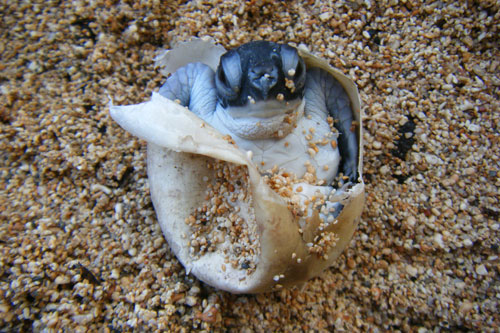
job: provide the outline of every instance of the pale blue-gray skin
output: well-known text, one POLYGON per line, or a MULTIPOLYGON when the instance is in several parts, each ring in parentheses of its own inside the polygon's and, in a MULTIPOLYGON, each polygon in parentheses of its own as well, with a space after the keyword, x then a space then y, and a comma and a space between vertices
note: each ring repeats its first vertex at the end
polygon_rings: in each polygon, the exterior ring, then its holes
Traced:
MULTIPOLYGON (((326 119, 329 114, 334 120, 334 124, 339 133, 338 144, 341 160, 339 171, 348 178, 348 183, 355 183, 357 176, 358 143, 355 133, 351 130, 353 119, 349 98, 341 84, 329 73, 319 68, 306 68, 303 60, 298 54, 296 49, 287 45, 261 41, 244 44, 236 49, 229 51, 222 56, 216 72, 203 63, 191 63, 179 69, 169 77, 159 91, 161 95, 172 100, 176 100, 203 119, 209 119, 219 108, 244 107, 253 102, 276 100, 278 94, 283 95, 285 102, 305 98, 307 108, 315 108, 323 111, 326 119), (285 79, 293 81, 295 89, 290 89, 286 85, 285 79)), ((342 205, 337 204, 333 216, 339 215, 342 205)))

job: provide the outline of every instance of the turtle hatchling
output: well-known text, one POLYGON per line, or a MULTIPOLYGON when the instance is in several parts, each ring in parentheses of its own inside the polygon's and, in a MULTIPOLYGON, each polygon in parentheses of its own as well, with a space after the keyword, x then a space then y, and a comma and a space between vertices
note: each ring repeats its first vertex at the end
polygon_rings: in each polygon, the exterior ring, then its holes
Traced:
POLYGON ((348 244, 359 221, 364 202, 364 184, 362 178, 361 108, 358 90, 352 81, 325 61, 300 48, 266 41, 251 42, 229 51, 209 39, 193 39, 162 53, 156 60, 163 73, 170 76, 150 101, 138 105, 110 106, 111 117, 125 129, 148 143, 148 175, 152 199, 162 230, 171 248, 186 269, 207 284, 234 293, 254 293, 270 291, 305 282, 330 266, 348 244))

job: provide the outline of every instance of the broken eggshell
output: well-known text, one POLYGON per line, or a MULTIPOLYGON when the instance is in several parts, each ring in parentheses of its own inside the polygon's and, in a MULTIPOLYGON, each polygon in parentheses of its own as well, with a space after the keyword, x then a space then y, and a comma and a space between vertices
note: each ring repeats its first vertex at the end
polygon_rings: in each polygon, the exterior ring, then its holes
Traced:
MULTIPOLYGON (((299 52, 308 67, 319 67, 329 72, 343 85, 350 99, 354 117, 359 145, 358 167, 359 179, 340 199, 344 207, 334 223, 323 225, 317 212, 307 219, 293 215, 284 199, 269 187, 248 154, 240 150, 222 134, 184 107, 156 93, 149 102, 127 106, 110 106, 111 117, 127 131, 148 142, 147 165, 152 199, 161 228, 171 248, 188 272, 211 286, 234 293, 255 293, 269 291, 304 282, 328 268, 348 244, 358 223, 364 203, 364 184, 362 178, 362 117, 358 90, 353 81, 321 59, 299 48, 299 52), (252 270, 248 270, 248 264, 242 265, 236 253, 228 256, 228 249, 237 245, 238 239, 223 237, 214 250, 199 254, 193 253, 191 246, 192 226, 186 222, 195 211, 207 202, 208 184, 215 181, 218 172, 206 166, 220 160, 232 166, 241 166, 248 172, 241 190, 247 194, 244 199, 238 198, 233 207, 241 208, 241 216, 245 217, 244 226, 255 233, 252 270), (319 254, 311 249, 326 239, 334 240, 319 254)), ((157 57, 157 63, 166 75, 191 62, 203 62, 215 70, 220 56, 226 51, 208 39, 196 39, 181 44, 157 57)))

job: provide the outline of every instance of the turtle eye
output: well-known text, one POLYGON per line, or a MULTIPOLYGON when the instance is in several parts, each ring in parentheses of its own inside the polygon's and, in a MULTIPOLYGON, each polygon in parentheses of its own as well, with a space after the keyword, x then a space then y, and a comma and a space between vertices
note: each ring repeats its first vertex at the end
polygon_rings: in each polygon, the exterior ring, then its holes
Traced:
POLYGON ((242 72, 240 58, 238 53, 234 51, 229 51, 221 57, 220 63, 217 69, 215 79, 216 87, 217 91, 221 97, 231 100, 237 97, 239 93, 241 85, 242 72))
POLYGON ((300 57, 299 56, 299 61, 295 70, 294 82, 296 87, 296 89, 301 89, 304 87, 306 79, 306 68, 304 60, 300 57))
POLYGON ((229 87, 230 85, 228 81, 224 71, 222 67, 221 69, 217 71, 217 74, 219 82, 224 86, 229 87))
POLYGON ((300 77, 303 73, 305 68, 304 63, 303 61, 299 61, 295 69, 295 77, 300 77))
POLYGON ((274 52, 272 52, 271 57, 272 62, 277 63, 280 59, 280 55, 278 53, 274 52))

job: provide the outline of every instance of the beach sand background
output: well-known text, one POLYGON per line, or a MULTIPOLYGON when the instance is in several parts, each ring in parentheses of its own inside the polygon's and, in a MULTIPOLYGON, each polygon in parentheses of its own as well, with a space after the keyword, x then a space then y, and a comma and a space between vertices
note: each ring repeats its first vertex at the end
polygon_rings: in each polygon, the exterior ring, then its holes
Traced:
POLYGON ((36 3, 3 0, 0 9, 0 331, 73 331, 109 332, 169 330, 246 331, 475 331, 496 332, 500 329, 499 184, 500 3, 496 1, 262 1, 112 1, 40 1, 36 3), (364 173, 367 186, 366 207, 354 239, 332 268, 300 289, 295 288, 259 295, 233 295, 208 287, 187 273, 171 252, 156 221, 148 190, 145 143, 128 134, 110 119, 108 112, 109 95, 117 105, 145 102, 165 79, 154 67, 154 56, 161 50, 192 36, 209 36, 228 48, 256 39, 302 44, 357 81, 364 105, 364 173))

